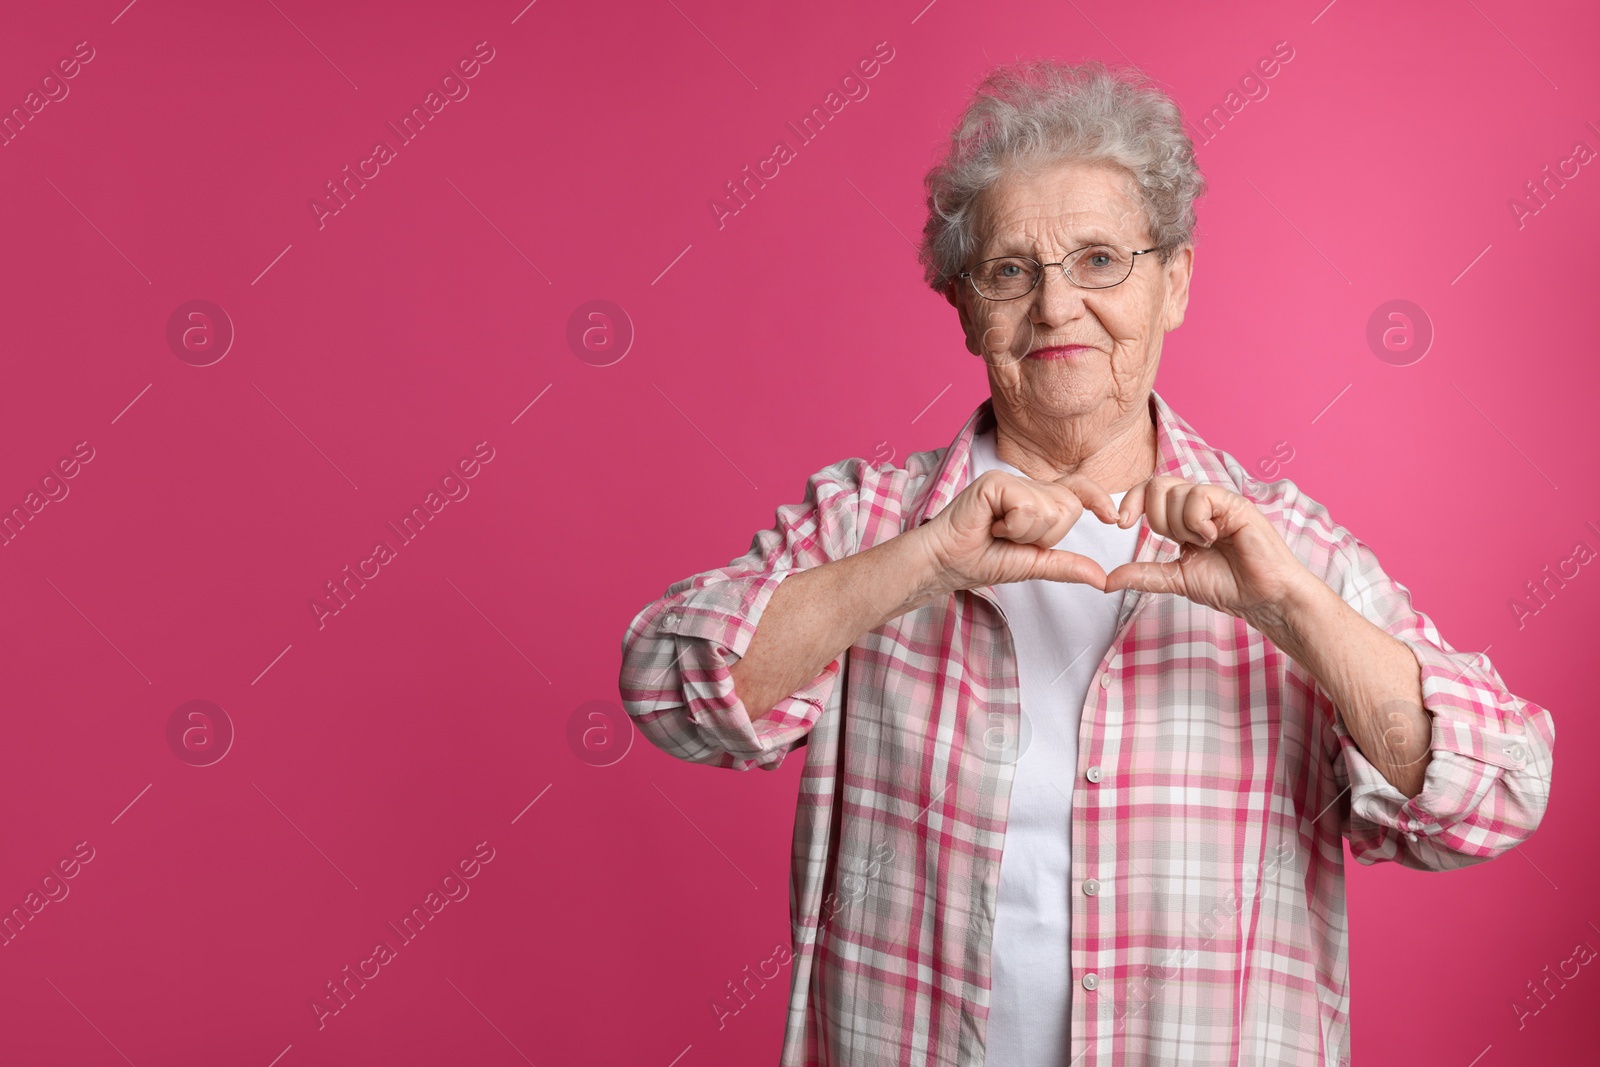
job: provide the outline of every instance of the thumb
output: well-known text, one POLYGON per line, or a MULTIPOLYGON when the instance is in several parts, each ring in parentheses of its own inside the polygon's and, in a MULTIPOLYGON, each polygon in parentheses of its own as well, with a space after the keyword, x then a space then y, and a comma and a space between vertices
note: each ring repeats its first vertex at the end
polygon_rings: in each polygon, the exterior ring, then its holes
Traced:
POLYGON ((1133 589, 1142 591, 1186 595, 1182 569, 1173 563, 1131 562, 1117 566, 1101 587, 1104 592, 1113 592, 1124 589, 1133 589))
POLYGON ((1108 576, 1099 564, 1091 558, 1066 550, 1050 548, 1042 550, 1032 570, 1031 578, 1083 584, 1105 591, 1108 576))

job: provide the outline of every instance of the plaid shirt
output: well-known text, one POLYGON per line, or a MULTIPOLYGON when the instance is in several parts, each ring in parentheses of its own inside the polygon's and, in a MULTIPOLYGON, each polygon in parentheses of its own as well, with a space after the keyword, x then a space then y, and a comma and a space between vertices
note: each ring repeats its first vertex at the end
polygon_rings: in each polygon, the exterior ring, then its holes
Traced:
MULTIPOLYGON (((1059 768, 1072 799, 1071 1065, 1347 1065, 1349 1056, 1344 837, 1357 861, 1443 871, 1492 859, 1531 835, 1547 806, 1555 731, 1549 711, 1511 694, 1485 656, 1455 652, 1366 546, 1288 479, 1259 483, 1230 454, 1211 448, 1153 392, 1160 473, 1223 486, 1252 500, 1298 558, 1357 610, 1414 651, 1432 731, 1424 791, 1408 800, 1362 756, 1328 695, 1305 670, 1244 621, 1177 596, 1127 590, 1115 635, 1082 707, 1078 766, 1059 768)), ((772 769, 804 745, 789 891, 794 960, 782 1065, 983 1065, 993 921, 1020 726, 1019 672, 1006 620, 989 587, 959 591, 867 631, 816 677, 752 724, 730 681, 729 665, 745 652, 768 600, 785 575, 849 556, 930 520, 964 485, 972 437, 993 423, 992 399, 984 400, 948 448, 911 454, 904 468, 847 458, 810 476, 804 503, 784 505, 742 558, 676 582, 633 619, 624 637, 620 689, 627 712, 648 741, 677 758, 735 770, 772 769)), ((1136 560, 1175 560, 1180 545, 1141 524, 1136 560)))

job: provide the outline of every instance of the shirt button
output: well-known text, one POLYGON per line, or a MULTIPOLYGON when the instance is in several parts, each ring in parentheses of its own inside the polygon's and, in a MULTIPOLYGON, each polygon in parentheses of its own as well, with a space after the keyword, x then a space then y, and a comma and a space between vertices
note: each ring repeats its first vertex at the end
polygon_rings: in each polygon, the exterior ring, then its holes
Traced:
POLYGON ((1525 749, 1519 744, 1514 744, 1508 750, 1508 754, 1512 759, 1521 760, 1525 757, 1525 749))
POLYGON ((1100 684, 1102 688, 1108 688, 1111 684, 1112 677, 1110 672, 1108 670, 1107 672, 1103 672, 1100 678, 1100 684))
POLYGON ((1093 972, 1089 972, 1082 977, 1082 984, 1085 989, 1091 991, 1097 988, 1099 983, 1098 976, 1093 972))
POLYGON ((1404 836, 1410 842, 1416 842, 1419 836, 1414 832, 1407 831, 1404 836))
POLYGON ((1092 765, 1086 769, 1085 777, 1092 783, 1098 783, 1102 777, 1102 771, 1099 765, 1092 765))
POLYGON ((1097 894, 1100 887, 1099 883, 1096 879, 1090 878, 1084 881, 1083 886, 1083 892, 1087 895, 1093 896, 1097 894))

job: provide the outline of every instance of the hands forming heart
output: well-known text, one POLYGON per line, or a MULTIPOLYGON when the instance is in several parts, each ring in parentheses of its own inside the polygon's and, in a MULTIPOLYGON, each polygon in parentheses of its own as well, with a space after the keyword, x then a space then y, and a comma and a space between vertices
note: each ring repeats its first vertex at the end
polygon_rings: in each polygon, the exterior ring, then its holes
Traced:
POLYGON ((1281 604, 1311 575, 1267 519, 1247 498, 1224 487, 1159 474, 1133 486, 1115 508, 1107 491, 1087 477, 1073 473, 1046 483, 1000 471, 988 471, 973 480, 954 500, 915 532, 926 539, 943 588, 950 590, 1033 579, 1080 582, 1110 593, 1124 588, 1175 594, 1254 623, 1281 620, 1281 604), (1151 530, 1181 544, 1179 558, 1162 563, 1134 562, 1115 567, 1109 575, 1091 558, 1054 547, 1087 510, 1099 520, 1127 529, 1143 517, 1151 530))

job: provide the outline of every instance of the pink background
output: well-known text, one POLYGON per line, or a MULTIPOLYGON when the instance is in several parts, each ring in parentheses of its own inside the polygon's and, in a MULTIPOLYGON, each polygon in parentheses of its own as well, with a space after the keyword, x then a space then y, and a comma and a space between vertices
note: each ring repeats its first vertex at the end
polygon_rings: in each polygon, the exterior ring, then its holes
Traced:
POLYGON ((776 1062, 789 970, 719 1031, 711 1000, 788 936, 786 883, 798 760, 773 773, 732 774, 674 761, 638 738, 620 762, 594 767, 567 738, 584 704, 616 701, 621 636, 630 618, 676 579, 736 558, 813 471, 850 454, 885 459, 946 445, 987 389, 949 306, 923 286, 910 242, 923 222, 920 181, 977 77, 992 63, 1039 53, 1144 66, 1198 119, 1285 40, 1294 56, 1198 150, 1206 176, 1189 321, 1167 339, 1158 389, 1209 441, 1247 463, 1293 450, 1281 470, 1368 542, 1455 647, 1488 652, 1513 691, 1552 709, 1561 739, 1553 800, 1538 835, 1499 861, 1449 875, 1350 867, 1355 1063, 1592 1064, 1600 978, 1589 966, 1519 1030, 1512 1002, 1583 942, 1600 949, 1590 705, 1600 576, 1588 565, 1520 629, 1508 602, 1581 542, 1600 550, 1592 329, 1600 176, 1589 162, 1520 222, 1507 202, 1582 142, 1600 150, 1597 16, 1580 3, 1119 4, 957 0, 749 5, 714 0, 413 4, 104 2, 9 6, 0 40, 0 108, 16 108, 81 40, 94 55, 0 152, 5 238, 0 507, 18 506, 80 441, 94 454, 0 552, 6 737, 0 751, 0 908, 16 908, 83 841, 94 854, 0 953, 0 1062, 37 1064, 724 1064, 776 1062), (721 228, 708 204, 884 40, 894 53, 857 100, 721 228), (427 527, 321 627, 309 604, 482 441, 494 455, 427 527), (494 57, 321 228, 308 203, 483 41, 494 57), (494 857, 342 1010, 319 1021, 310 1004, 483 841, 494 857), (1368 317, 1395 298, 1422 307, 1436 334, 1424 359, 1397 367, 1367 347, 1368 317), (191 299, 220 306, 237 335, 222 360, 195 367, 168 346, 168 319, 191 299), (593 299, 618 304, 636 335, 625 356, 580 359, 566 340, 569 316, 593 299), (213 701, 236 734, 221 761, 195 767, 167 739, 175 708, 213 701))

